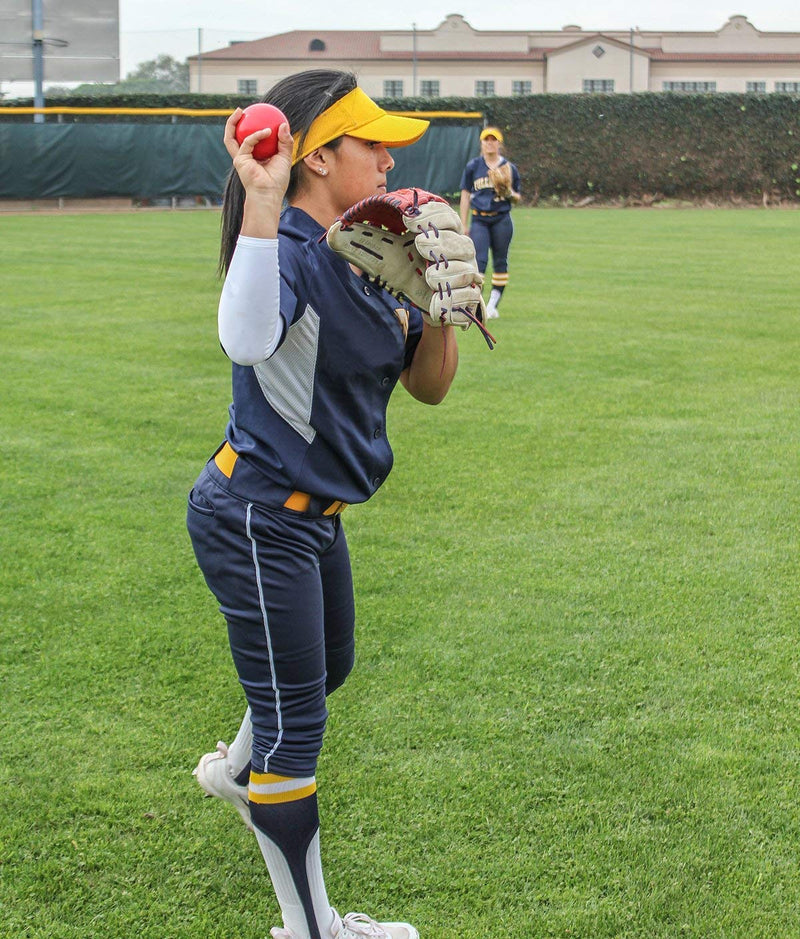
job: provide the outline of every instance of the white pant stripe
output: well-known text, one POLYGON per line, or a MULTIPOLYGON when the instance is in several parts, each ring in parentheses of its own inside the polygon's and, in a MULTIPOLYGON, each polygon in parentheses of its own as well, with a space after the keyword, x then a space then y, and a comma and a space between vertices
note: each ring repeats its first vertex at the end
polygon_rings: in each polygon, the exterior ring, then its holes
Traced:
POLYGON ((246 520, 246 527, 247 535, 251 543, 252 553, 260 606, 267 644, 270 667, 272 686, 275 702, 278 731, 275 743, 265 758, 264 772, 268 772, 268 761, 274 755, 281 743, 283 734, 283 729, 280 692, 278 687, 274 664, 274 658, 267 614, 260 575, 260 567, 257 554, 257 545, 251 533, 251 515, 252 503, 248 503, 247 507, 246 520))

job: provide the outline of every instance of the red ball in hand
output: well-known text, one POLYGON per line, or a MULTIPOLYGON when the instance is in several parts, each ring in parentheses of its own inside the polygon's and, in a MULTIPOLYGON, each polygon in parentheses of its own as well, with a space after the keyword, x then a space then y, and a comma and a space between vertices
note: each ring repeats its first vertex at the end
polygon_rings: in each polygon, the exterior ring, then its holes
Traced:
POLYGON ((244 139, 251 134, 262 129, 270 128, 272 132, 268 137, 259 141, 254 148, 253 155, 256 160, 267 160, 277 152, 278 146, 278 129, 280 125, 287 122, 285 115, 275 106, 265 103, 256 103, 245 108, 241 117, 236 125, 235 134, 237 142, 241 145, 244 139))

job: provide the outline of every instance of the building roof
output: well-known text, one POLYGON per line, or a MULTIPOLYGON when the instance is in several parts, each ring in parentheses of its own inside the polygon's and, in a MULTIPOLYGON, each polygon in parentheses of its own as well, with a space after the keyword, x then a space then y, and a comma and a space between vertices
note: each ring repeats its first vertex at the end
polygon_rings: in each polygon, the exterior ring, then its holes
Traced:
MULTIPOLYGON (((475 51, 471 50, 431 52, 417 52, 416 59, 420 61, 458 60, 463 61, 489 60, 494 61, 519 61, 544 60, 546 50, 541 48, 533 48, 526 52, 490 51, 475 51)), ((410 51, 382 51, 378 58, 410 61, 414 54, 410 51)))
POLYGON ((227 47, 203 53, 202 58, 219 60, 286 59, 307 58, 310 66, 316 61, 348 58, 365 59, 386 57, 380 50, 381 31, 321 30, 299 30, 265 37, 257 40, 233 43, 227 47), (326 45, 323 51, 309 51, 310 42, 320 40, 326 45))
MULTIPOLYGON (((800 52, 790 53, 750 52, 745 53, 731 52, 680 52, 666 51, 659 47, 647 47, 633 45, 633 52, 648 56, 652 61, 667 62, 753 62, 800 62, 800 52)), ((541 50, 530 50, 534 52, 543 52, 545 57, 570 52, 583 45, 605 42, 624 49, 630 49, 630 43, 610 35, 599 32, 582 36, 573 42, 541 50)))
POLYGON ((707 61, 722 62, 726 61, 737 62, 800 62, 800 52, 794 53, 746 53, 724 52, 717 53, 709 52, 696 53, 678 52, 666 52, 660 49, 647 49, 653 61, 669 61, 680 62, 707 61))
MULTIPOLYGON (((411 60, 414 56, 412 50, 382 50, 380 41, 385 31, 315 30, 299 30, 250 41, 237 42, 223 48, 203 53, 201 59, 225 61, 269 59, 306 59, 309 67, 313 67, 315 62, 350 60, 411 60), (324 49, 313 50, 309 47, 314 39, 324 43, 324 49)), ((544 59, 545 49, 533 48, 523 52, 495 50, 467 50, 417 51, 416 59, 420 61, 447 60, 540 61, 544 59)), ((198 59, 197 55, 189 57, 192 61, 198 59)))

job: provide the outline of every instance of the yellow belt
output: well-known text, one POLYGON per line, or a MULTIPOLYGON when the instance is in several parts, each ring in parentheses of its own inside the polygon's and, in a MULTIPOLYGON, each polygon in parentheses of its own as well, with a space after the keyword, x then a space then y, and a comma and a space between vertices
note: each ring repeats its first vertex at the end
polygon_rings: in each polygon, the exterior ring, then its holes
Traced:
MULTIPOLYGON (((232 477, 234 467, 238 459, 238 455, 233 449, 228 442, 225 442, 218 452, 214 456, 214 461, 221 473, 229 479, 232 477)), ((298 491, 293 491, 284 503, 284 507, 300 512, 308 512, 312 502, 312 498, 310 494, 298 491)), ((347 507, 348 503, 336 500, 321 512, 323 516, 329 516, 339 514, 347 507)))

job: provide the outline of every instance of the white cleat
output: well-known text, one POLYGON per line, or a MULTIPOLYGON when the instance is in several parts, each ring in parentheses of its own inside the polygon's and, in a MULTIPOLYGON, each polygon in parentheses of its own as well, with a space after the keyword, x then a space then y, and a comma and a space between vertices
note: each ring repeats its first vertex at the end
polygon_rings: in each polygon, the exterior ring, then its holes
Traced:
POLYGON ((253 830, 248 797, 248 787, 237 784, 232 776, 228 760, 228 750, 226 744, 219 740, 215 751, 203 755, 193 773, 201 787, 207 796, 219 798, 232 804, 236 809, 248 829, 253 830))
MULTIPOLYGON (((348 913, 343 920, 334 909, 334 921, 331 927, 333 939, 419 939, 419 933, 413 926, 403 923, 379 923, 362 913, 348 913)), ((279 927, 274 927, 270 934, 273 939, 297 939, 290 931, 279 927)))
POLYGON ((390 922, 380 923, 362 913, 348 913, 342 920, 334 909, 335 918, 332 929, 334 939, 419 939, 419 933, 414 927, 406 923, 390 922))

